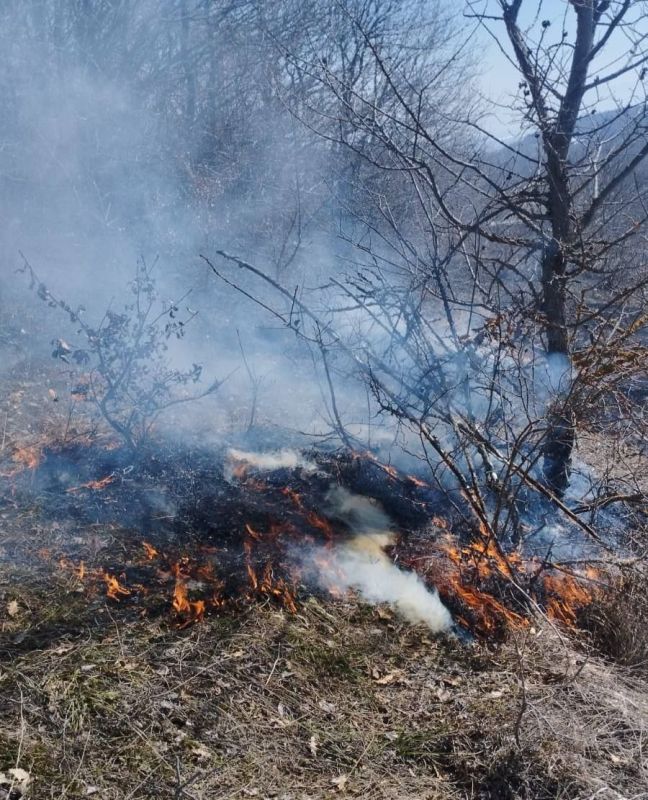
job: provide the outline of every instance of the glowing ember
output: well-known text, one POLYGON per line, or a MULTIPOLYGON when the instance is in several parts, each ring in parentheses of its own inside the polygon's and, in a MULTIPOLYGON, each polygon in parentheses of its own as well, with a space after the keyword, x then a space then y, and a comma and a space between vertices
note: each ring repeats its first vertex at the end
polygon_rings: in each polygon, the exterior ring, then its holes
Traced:
POLYGON ((65 491, 68 493, 75 493, 84 490, 94 490, 98 491, 104 489, 116 480, 116 476, 112 474, 101 479, 87 482, 74 487, 69 488, 65 491))
POLYGON ((257 541, 261 539, 261 535, 248 524, 245 524, 245 529, 247 533, 252 539, 257 540, 257 541))
POLYGON ((303 506, 302 499, 299 493, 295 491, 289 487, 285 487, 281 489, 282 494, 289 498, 298 510, 303 510, 303 506))

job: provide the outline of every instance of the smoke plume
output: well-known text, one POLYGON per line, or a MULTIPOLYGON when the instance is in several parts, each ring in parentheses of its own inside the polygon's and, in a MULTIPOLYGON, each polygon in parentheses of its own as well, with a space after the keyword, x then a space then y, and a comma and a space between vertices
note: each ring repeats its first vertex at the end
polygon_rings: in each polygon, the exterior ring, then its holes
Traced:
POLYGON ((390 521, 381 508, 369 499, 351 494, 343 488, 337 487, 330 492, 331 513, 347 523, 356 534, 350 541, 335 548, 332 553, 322 548, 313 554, 314 563, 318 565, 320 582, 326 589, 338 592, 354 589, 369 603, 388 603, 404 618, 413 623, 425 623, 434 633, 449 629, 452 625, 451 615, 440 599, 436 590, 429 590, 417 574, 399 569, 385 552, 386 548, 395 543, 395 535, 390 529, 390 521))

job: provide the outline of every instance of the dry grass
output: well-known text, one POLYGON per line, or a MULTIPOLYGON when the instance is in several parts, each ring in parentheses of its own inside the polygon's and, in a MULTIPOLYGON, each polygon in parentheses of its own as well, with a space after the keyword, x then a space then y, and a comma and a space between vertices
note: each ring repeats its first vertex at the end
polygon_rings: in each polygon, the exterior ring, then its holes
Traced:
MULTIPOLYGON (((254 607, 238 617, 213 618, 186 631, 173 630, 162 620, 126 621, 117 606, 104 615, 74 599, 60 583, 41 595, 23 585, 19 612, 3 621, 4 655, 0 676, 0 771, 17 766, 30 772, 32 798, 202 798, 208 800, 251 797, 302 800, 343 795, 366 798, 573 798, 637 796, 648 789, 642 746, 648 723, 647 687, 617 669, 579 655, 551 627, 527 633, 495 649, 432 637, 424 629, 400 624, 386 609, 370 609, 351 602, 324 606, 313 599, 295 616, 267 607, 254 607)), ((5 576, 1 588, 3 607, 15 583, 5 576)))
POLYGON ((588 607, 583 615, 582 624, 590 633, 592 642, 597 650, 617 663, 648 675, 648 578, 643 563, 635 567, 625 569, 614 583, 612 590, 588 607))

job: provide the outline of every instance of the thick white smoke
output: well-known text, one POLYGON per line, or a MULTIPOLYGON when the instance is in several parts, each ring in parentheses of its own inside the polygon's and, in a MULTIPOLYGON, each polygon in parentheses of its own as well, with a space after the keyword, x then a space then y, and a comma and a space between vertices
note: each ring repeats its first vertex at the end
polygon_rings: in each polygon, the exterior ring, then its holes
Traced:
MULTIPOLYGON (((350 492, 342 487, 335 487, 328 492, 328 515, 339 519, 351 528, 355 535, 350 540, 331 549, 322 547, 309 549, 307 553, 299 552, 298 556, 313 573, 323 588, 338 593, 355 590, 369 603, 390 603, 399 614, 412 623, 425 623, 435 633, 452 627, 451 615, 441 601, 437 592, 428 588, 417 574, 399 569, 384 551, 395 542, 390 520, 381 507, 373 500, 350 492)), ((309 473, 318 468, 295 450, 286 449, 272 452, 251 452, 229 448, 226 466, 226 477, 230 480, 238 478, 237 468, 241 467, 270 472, 275 470, 300 468, 309 473)))
POLYGON ((441 601, 437 592, 428 588, 417 574, 399 569, 386 554, 385 548, 394 543, 395 537, 390 528, 390 521, 381 508, 367 498, 354 495, 341 488, 335 488, 329 495, 332 512, 347 523, 355 532, 354 538, 330 551, 322 549, 315 553, 314 558, 322 585, 329 590, 338 591, 356 590, 368 603, 390 603, 399 614, 412 623, 425 623, 434 633, 449 629, 452 625, 451 615, 441 601))

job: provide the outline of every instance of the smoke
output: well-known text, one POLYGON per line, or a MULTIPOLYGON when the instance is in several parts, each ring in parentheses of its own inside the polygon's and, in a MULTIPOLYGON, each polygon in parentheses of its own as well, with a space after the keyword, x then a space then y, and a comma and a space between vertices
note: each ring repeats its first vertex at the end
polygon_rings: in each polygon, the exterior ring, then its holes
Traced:
POLYGON ((388 603, 405 619, 413 623, 425 623, 434 633, 449 629, 453 625, 450 613, 441 601, 436 590, 430 590, 417 574, 399 569, 388 556, 385 549, 395 543, 395 535, 390 529, 390 520, 379 506, 367 498, 351 494, 345 489, 338 487, 329 492, 330 513, 345 521, 356 534, 351 540, 331 551, 321 548, 312 553, 313 561, 318 567, 320 584, 329 591, 342 592, 354 589, 369 603, 388 603))
MULTIPOLYGON (((426 624, 434 633, 452 628, 452 617, 441 601, 437 592, 428 588, 417 574, 399 569, 386 553, 386 549, 395 544, 396 538, 391 528, 391 521, 377 502, 364 496, 356 495, 338 486, 330 489, 327 496, 327 515, 342 522, 352 530, 354 535, 351 539, 330 549, 322 547, 296 552, 295 557, 318 584, 330 592, 341 593, 355 589, 369 604, 388 603, 409 622, 426 624)), ((273 452, 250 452, 234 449, 228 449, 225 476, 229 481, 240 477, 240 469, 252 468, 261 471, 300 468, 310 474, 318 467, 295 450, 285 449, 273 452)))
MULTIPOLYGON (((227 379, 219 393, 165 417, 166 429, 184 441, 190 437, 220 445, 224 440, 254 450, 274 436, 271 448, 306 440, 339 443, 339 419, 358 448, 372 448, 391 463, 417 449, 385 414, 380 417, 353 360, 334 344, 337 337, 363 358, 368 345, 381 353, 390 349, 392 335, 337 289, 318 290, 345 270, 357 271, 355 237, 365 229, 345 208, 355 202, 357 187, 346 186, 346 157, 297 124, 274 91, 283 85, 280 73, 268 82, 277 60, 276 47, 267 44, 255 14, 212 19, 212 12, 188 15, 173 11, 160 16, 158 3, 92 4, 78 12, 75 5, 12 0, 1 14, 0 40, 9 56, 0 69, 0 99, 5 105, 0 152, 0 208, 6 221, 0 240, 5 255, 0 265, 0 293, 5 313, 12 308, 20 354, 48 358, 50 340, 61 337, 75 345, 76 330, 64 316, 28 293, 26 280, 15 275, 22 250, 50 291, 76 308, 83 305, 88 326, 100 326, 108 308, 118 313, 133 300, 130 286, 138 259, 158 263, 153 273, 160 302, 167 307, 189 292, 178 313, 193 319, 181 341, 169 341, 166 356, 171 369, 185 370, 194 362, 203 366, 203 388, 216 379, 227 379), (292 330, 216 279, 197 254, 213 256, 219 248, 241 255, 295 292, 287 306, 235 268, 235 281, 289 318, 292 330), (307 327, 294 302, 300 299, 315 305, 326 332, 332 326, 331 307, 335 307, 336 337, 326 337, 328 368, 324 374, 321 351, 292 334, 307 327)), ((415 367, 399 353, 393 358, 398 371, 417 379, 415 367)), ((316 34, 329 45, 336 43, 325 28, 316 34)), ((310 35, 290 47, 310 49, 310 35)))
MULTIPOLYGON (((84 305, 87 325, 100 327, 108 309, 119 314, 133 299, 130 283, 139 257, 149 264, 159 255, 154 275, 159 303, 168 309, 177 300, 181 317, 191 319, 180 339, 165 343, 169 369, 184 371, 194 363, 204 367, 196 394, 218 380, 222 387, 197 403, 173 406, 158 429, 178 441, 242 447, 237 458, 253 469, 310 468, 299 455, 280 448, 259 460, 246 450, 317 444, 337 446, 342 440, 410 473, 423 469, 448 490, 457 488, 454 473, 423 443, 415 423, 408 427, 408 416, 421 417, 445 452, 453 453, 459 468, 469 472, 464 451, 479 465, 481 455, 466 443, 449 417, 468 418, 506 454, 511 434, 545 413, 545 400, 569 388, 570 365, 549 360, 543 372, 533 351, 525 363, 479 332, 481 313, 461 311, 465 298, 455 307, 452 327, 439 311, 424 285, 437 268, 426 254, 431 238, 413 208, 410 187, 390 171, 375 174, 342 148, 330 146, 295 121, 320 100, 338 108, 328 91, 303 96, 267 36, 267 14, 238 14, 233 3, 221 19, 221 4, 205 4, 205 13, 159 12, 159 3, 90 4, 93 14, 74 4, 11 0, 0 14, 0 42, 10 56, 0 68, 0 99, 6 112, 0 124, 0 209, 6 222, 1 234, 0 291, 2 314, 11 314, 16 353, 0 351, 0 373, 25 356, 49 359, 51 339, 63 338, 75 346, 75 326, 27 292, 27 281, 14 275, 22 250, 51 292, 73 306, 84 305), (221 249, 242 257, 289 291, 287 295, 214 254, 221 249), (412 255, 383 226, 383 195, 396 215, 397 230, 412 243, 412 255), (199 257, 203 252, 242 294, 217 279, 199 257), (375 394, 383 385, 409 414, 391 416, 392 400, 375 394), (453 328, 464 332, 453 345, 453 328), (315 322, 301 306, 314 310, 315 322)), ((287 27, 296 34, 287 51, 324 63, 326 47, 339 48, 344 32, 336 23, 299 37, 295 3, 282 7, 270 29, 287 27)), ((445 24, 435 28, 433 5, 421 3, 433 17, 420 30, 437 31, 438 48, 425 47, 420 51, 442 58, 445 24)), ((393 24, 406 22, 396 3, 393 24)), ((344 26, 350 14, 327 16, 344 26)), ((372 531, 389 530, 387 521, 373 524, 372 531)), ((337 114, 322 106, 322 116, 334 120, 337 114)), ((419 75, 421 64, 417 57, 409 66, 419 75)), ((346 43, 355 48, 355 30, 346 43)))
POLYGON ((269 472, 281 469, 301 469, 308 474, 317 471, 317 466, 296 450, 284 449, 272 452, 251 452, 230 448, 227 453, 227 459, 225 471, 226 480, 231 480, 235 475, 236 467, 251 468, 263 472, 269 472))

